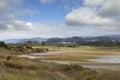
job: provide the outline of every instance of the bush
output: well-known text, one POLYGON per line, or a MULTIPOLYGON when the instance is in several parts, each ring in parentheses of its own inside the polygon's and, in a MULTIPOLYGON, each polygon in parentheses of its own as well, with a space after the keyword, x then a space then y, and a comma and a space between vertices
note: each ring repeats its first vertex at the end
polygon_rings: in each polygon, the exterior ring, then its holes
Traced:
POLYGON ((11 58, 11 56, 7 56, 6 59, 8 62, 11 58))
POLYGON ((8 48, 8 47, 4 42, 0 42, 0 48, 8 48))
POLYGON ((76 64, 71 65, 73 64, 69 65, 65 65, 65 67, 63 67, 63 69, 65 72, 70 71, 78 71, 83 70, 83 67, 80 66, 76 64))

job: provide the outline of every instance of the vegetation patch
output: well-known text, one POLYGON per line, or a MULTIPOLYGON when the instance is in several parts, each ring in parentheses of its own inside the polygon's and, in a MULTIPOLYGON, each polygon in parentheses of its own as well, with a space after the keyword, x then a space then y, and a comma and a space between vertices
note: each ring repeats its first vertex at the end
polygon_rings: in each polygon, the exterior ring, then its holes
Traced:
MULTIPOLYGON (((95 71, 88 69, 82 67, 77 65, 63 65, 52 63, 42 62, 39 60, 31 60, 23 58, 13 58, 9 61, 4 61, 4 60, 2 61, 5 67, 0 67, 1 72, 3 76, 0 76, 0 79, 5 80, 86 80, 90 79, 91 80, 91 76, 95 76, 96 80, 99 80, 99 73, 95 71), (84 77, 83 75, 84 73, 84 77)), ((1 63, 0 65, 2 65, 1 63)))
POLYGON ((89 62, 89 59, 95 59, 97 57, 85 56, 69 56, 63 55, 65 56, 58 55, 60 56, 47 56, 44 58, 40 58, 40 60, 46 60, 59 61, 72 61, 85 62, 89 62))

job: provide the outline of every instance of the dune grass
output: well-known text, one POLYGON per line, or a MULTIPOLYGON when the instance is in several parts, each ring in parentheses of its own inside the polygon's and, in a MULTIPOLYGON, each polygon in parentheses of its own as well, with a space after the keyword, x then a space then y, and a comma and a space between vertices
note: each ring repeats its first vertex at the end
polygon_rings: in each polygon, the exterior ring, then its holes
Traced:
MULTIPOLYGON (((39 60, 32 60, 24 58, 19 58, 12 56, 12 58, 8 61, 3 59, 2 62, 3 62, 5 67, 0 67, 1 72, 0 73, 0 80, 99 80, 99 73, 93 70, 87 69, 77 65, 64 65, 52 63, 42 62, 39 60)), ((1 63, 0 66, 2 65, 1 63)))

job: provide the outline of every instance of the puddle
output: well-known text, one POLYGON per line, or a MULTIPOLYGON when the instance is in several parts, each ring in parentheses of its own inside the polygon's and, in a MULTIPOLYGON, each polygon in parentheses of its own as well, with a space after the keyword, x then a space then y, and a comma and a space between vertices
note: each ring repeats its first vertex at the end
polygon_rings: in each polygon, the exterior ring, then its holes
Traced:
POLYGON ((69 65, 72 64, 77 64, 85 68, 98 69, 112 70, 120 70, 120 67, 117 63, 116 65, 112 64, 104 64, 91 62, 75 62, 71 61, 73 62, 69 61, 52 61, 44 60, 40 60, 43 62, 51 62, 59 64, 65 64, 69 65))
POLYGON ((91 59, 88 61, 91 61, 101 63, 120 63, 120 56, 112 55, 109 55, 105 56, 100 56, 96 59, 91 59))
POLYGON ((18 57, 25 57, 31 59, 42 58, 47 58, 43 56, 37 56, 27 55, 23 55, 18 57))
MULTIPOLYGON (((90 62, 84 62, 70 61, 58 61, 44 60, 40 60, 43 62, 53 62, 59 64, 69 64, 67 65, 73 64, 77 64, 86 68, 97 69, 101 69, 116 70, 120 70, 120 56, 118 55, 111 55, 97 56, 99 55, 95 56, 97 55, 91 55, 97 57, 94 59, 89 59, 90 62)), ((47 56, 42 54, 38 55, 23 55, 19 57, 26 57, 31 59, 40 58, 46 58, 48 55, 47 56)))

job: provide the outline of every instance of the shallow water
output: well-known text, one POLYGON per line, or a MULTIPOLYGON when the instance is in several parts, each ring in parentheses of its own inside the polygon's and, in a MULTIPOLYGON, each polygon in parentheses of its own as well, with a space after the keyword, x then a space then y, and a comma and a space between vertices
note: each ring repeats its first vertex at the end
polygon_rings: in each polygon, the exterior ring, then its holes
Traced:
POLYGON ((31 59, 42 58, 47 58, 43 56, 37 56, 27 55, 23 55, 18 57, 25 57, 31 59))
POLYGON ((54 61, 46 60, 42 60, 42 62, 51 62, 59 64, 69 64, 67 65, 73 64, 77 64, 81 66, 86 68, 97 69, 111 70, 120 70, 120 65, 118 64, 104 64, 92 62, 77 62, 73 61, 75 62, 71 61, 73 62, 69 61, 54 61))
MULTIPOLYGON (((120 63, 120 56, 118 55, 105 55, 103 56, 96 56, 96 58, 94 59, 90 59, 88 60, 94 62, 99 63, 111 63, 115 64, 118 63, 116 64, 120 63)), ((30 55, 25 57, 32 59, 39 58, 46 58, 48 56, 42 56, 38 55, 40 56, 30 55)))
POLYGON ((101 63, 120 63, 120 56, 114 55, 108 55, 104 56, 100 56, 96 59, 91 59, 88 61, 91 61, 101 63))
MULTIPOLYGON (((73 61, 75 62, 71 61, 57 61, 45 60, 41 60, 44 62, 53 62, 59 64, 77 64, 84 67, 94 69, 103 69, 116 70, 120 70, 120 55, 101 55, 103 56, 99 55, 80 55, 84 57, 85 56, 93 56, 97 58, 93 59, 91 59, 87 60, 91 62, 81 62, 73 61)), ((31 59, 40 58, 46 58, 49 56, 45 54, 44 55, 42 54, 38 55, 34 54, 36 55, 24 55, 20 57, 26 57, 31 59)))

